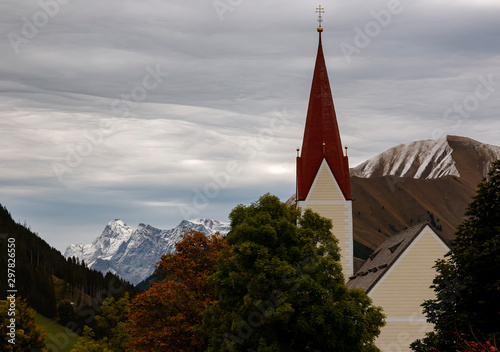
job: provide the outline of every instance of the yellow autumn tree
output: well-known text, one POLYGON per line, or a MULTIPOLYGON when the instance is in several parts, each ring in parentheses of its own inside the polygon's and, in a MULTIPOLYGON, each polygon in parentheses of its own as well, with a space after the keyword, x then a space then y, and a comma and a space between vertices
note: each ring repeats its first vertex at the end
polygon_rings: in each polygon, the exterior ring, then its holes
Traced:
POLYGON ((0 351, 18 351, 22 352, 29 351, 47 351, 45 348, 45 334, 39 326, 35 322, 36 312, 28 306, 26 300, 19 298, 5 301, 5 300, 0 301, 0 331, 1 335, 0 342, 0 351))
POLYGON ((190 231, 185 234, 181 241, 177 243, 175 253, 163 255, 157 265, 155 274, 160 277, 148 290, 136 296, 131 303, 128 316, 130 321, 128 328, 131 336, 130 349, 136 351, 165 351, 192 352, 205 350, 205 344, 196 334, 195 327, 202 323, 202 314, 205 308, 215 303, 214 287, 207 285, 207 278, 215 272, 217 265, 217 258, 220 252, 228 247, 223 237, 219 235, 207 236, 200 232, 190 231))

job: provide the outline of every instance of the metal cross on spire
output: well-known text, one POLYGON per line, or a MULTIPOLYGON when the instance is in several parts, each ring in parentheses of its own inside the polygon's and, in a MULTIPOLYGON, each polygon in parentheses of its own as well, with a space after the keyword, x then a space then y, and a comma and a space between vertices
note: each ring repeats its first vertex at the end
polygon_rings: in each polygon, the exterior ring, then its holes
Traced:
POLYGON ((316 8, 316 13, 318 13, 318 20, 317 20, 319 24, 318 31, 318 32, 322 32, 323 31, 322 24, 323 20, 322 18, 322 14, 325 13, 324 9, 320 4, 318 8, 316 8))

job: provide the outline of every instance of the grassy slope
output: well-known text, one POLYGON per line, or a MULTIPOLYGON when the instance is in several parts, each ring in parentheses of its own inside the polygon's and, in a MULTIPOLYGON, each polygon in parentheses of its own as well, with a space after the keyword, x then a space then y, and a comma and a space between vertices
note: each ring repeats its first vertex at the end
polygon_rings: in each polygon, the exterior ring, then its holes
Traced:
POLYGON ((69 352, 73 346, 76 342, 79 336, 73 332, 60 325, 53 320, 45 317, 39 314, 38 313, 35 320, 37 324, 41 326, 44 332, 47 333, 46 338, 46 345, 48 348, 49 352, 69 352))

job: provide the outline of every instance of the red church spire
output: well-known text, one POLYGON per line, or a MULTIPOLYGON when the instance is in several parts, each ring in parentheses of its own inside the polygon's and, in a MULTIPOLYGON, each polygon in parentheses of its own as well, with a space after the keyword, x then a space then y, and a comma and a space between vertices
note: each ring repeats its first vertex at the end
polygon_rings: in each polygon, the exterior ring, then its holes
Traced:
POLYGON ((320 21, 319 34, 319 43, 310 96, 303 141, 301 156, 297 158, 297 200, 305 200, 309 192, 323 160, 325 158, 345 198, 351 200, 351 194, 348 161, 348 156, 344 156, 329 81, 323 53, 321 38, 322 27, 320 21))

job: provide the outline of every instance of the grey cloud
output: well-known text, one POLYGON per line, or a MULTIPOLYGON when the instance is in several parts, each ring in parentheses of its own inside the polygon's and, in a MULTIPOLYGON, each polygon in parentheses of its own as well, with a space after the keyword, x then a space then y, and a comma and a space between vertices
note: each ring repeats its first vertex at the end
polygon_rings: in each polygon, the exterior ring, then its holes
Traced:
MULTIPOLYGON (((176 3, 154 0, 140 2, 71 0, 15 54, 6 35, 11 32, 21 33, 22 17, 30 19, 41 9, 37 2, 2 1, 0 5, 0 168, 0 202, 29 224, 53 245, 62 250, 69 243, 91 241, 110 219, 121 218, 129 223, 147 222, 159 227, 175 226, 182 218, 181 206, 192 205, 194 194, 213 181, 213 174, 224 172, 229 161, 238 161, 243 169, 196 215, 224 219, 237 203, 249 203, 267 191, 286 199, 294 190, 295 147, 300 147, 317 45, 315 6, 304 2, 243 1, 220 19, 210 0, 199 0, 192 3, 176 3), (102 141, 93 143, 91 151, 59 180, 53 168, 55 162, 67 167, 68 150, 88 142, 87 133, 103 133, 102 141), (141 91, 146 74, 157 66, 168 75, 139 102, 129 96, 141 91), (272 119, 285 111, 289 122, 264 141, 272 119), (115 103, 125 95, 128 102, 115 103)), ((353 43, 356 27, 362 28, 374 18, 371 12, 387 9, 387 0, 359 1, 325 4, 323 44, 343 141, 348 146, 351 165, 356 165, 394 145, 432 137, 436 130, 451 134, 462 134, 490 144, 498 144, 499 79, 499 6, 468 2, 401 1, 403 10, 348 63, 339 45, 343 42, 353 43), (480 76, 494 75, 494 92, 467 117, 457 121, 442 118, 446 109, 473 94, 480 76)))

